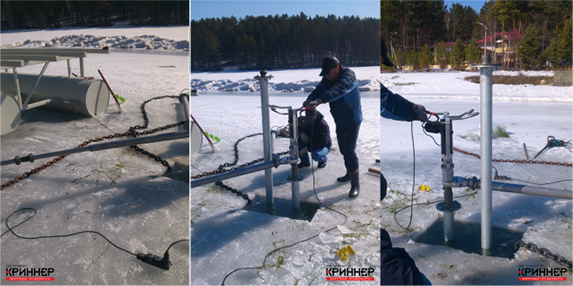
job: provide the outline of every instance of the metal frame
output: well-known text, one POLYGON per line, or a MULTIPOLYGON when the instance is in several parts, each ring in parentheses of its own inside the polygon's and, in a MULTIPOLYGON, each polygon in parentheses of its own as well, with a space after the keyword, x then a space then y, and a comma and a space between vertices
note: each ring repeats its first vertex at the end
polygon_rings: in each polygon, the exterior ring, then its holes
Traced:
POLYGON ((21 111, 23 111, 41 106, 58 100, 57 97, 39 102, 29 105, 28 104, 36 88, 50 63, 65 60, 67 61, 68 77, 71 77, 71 72, 70 59, 78 58, 80 67, 80 75, 83 79, 85 75, 83 58, 89 53, 101 53, 110 54, 110 49, 106 47, 102 49, 84 48, 58 48, 54 49, 46 48, 24 48, 2 49, 0 56, 0 68, 5 70, 12 69, 17 90, 16 97, 21 111), (43 63, 44 65, 34 85, 24 101, 22 101, 21 90, 18 78, 18 74, 16 68, 43 63))

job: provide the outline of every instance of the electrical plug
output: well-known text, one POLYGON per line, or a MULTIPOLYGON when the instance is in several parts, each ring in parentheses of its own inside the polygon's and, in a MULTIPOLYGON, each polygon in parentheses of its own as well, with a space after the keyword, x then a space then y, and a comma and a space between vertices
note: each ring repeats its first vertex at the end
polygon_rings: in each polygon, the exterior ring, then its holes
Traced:
POLYGON ((171 263, 169 260, 169 256, 168 252, 165 252, 163 258, 160 257, 156 255, 154 255, 150 253, 146 254, 140 253, 137 254, 137 259, 143 261, 143 262, 157 267, 165 270, 169 270, 171 263))

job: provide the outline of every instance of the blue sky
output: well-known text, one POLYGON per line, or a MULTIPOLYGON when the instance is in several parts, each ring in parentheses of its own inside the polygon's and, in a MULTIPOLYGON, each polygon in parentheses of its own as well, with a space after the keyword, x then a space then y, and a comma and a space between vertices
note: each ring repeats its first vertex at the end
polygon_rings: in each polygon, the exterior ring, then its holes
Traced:
POLYGON ((486 1, 487 0, 445 0, 444 2, 448 7, 448 9, 451 8, 452 4, 454 3, 458 3, 464 6, 469 6, 473 8, 479 14, 480 11, 486 1))
POLYGON ((313 17, 318 14, 320 16, 325 16, 329 14, 333 14, 337 16, 355 16, 375 18, 379 18, 380 13, 379 0, 353 1, 340 1, 336 0, 320 1, 276 1, 272 0, 258 1, 215 1, 191 0, 191 20, 198 20, 205 18, 217 18, 234 16, 238 19, 243 18, 247 15, 254 16, 280 15, 284 14, 293 15, 297 15, 303 12, 308 16, 313 17))

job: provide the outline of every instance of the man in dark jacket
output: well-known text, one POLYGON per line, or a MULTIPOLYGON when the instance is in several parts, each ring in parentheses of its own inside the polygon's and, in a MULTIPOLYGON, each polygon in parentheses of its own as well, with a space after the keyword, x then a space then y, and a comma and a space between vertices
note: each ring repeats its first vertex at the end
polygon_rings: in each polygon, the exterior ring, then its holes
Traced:
POLYGON ((360 125, 362 121, 361 99, 355 73, 351 70, 341 65, 336 57, 332 56, 327 56, 323 61, 322 70, 319 76, 323 76, 322 80, 316 88, 307 98, 302 106, 316 105, 329 102, 330 106, 330 111, 335 121, 337 138, 339 147, 344 159, 347 174, 336 179, 341 182, 351 181, 351 189, 348 197, 353 198, 358 196, 360 191, 358 169, 359 169, 358 158, 355 151, 360 125))
POLYGON ((393 248, 388 232, 384 229, 380 229, 381 253, 380 252, 381 262, 380 266, 381 270, 381 274, 380 285, 431 285, 431 283, 419 270, 415 264, 415 262, 403 248, 393 248))
POLYGON ((324 120, 324 116, 314 108, 306 111, 306 116, 310 118, 310 124, 302 127, 301 126, 298 144, 299 148, 301 163, 299 163, 298 168, 310 167, 310 162, 308 152, 311 152, 313 160, 318 162, 318 168, 323 168, 326 166, 327 158, 327 154, 329 153, 332 143, 328 123, 324 120))
MULTIPOLYGON (((390 119, 401 121, 411 121, 418 120, 423 122, 427 120, 426 110, 424 106, 410 102, 406 99, 398 94, 395 94, 388 90, 385 86, 381 84, 380 95, 380 101, 381 107, 380 112, 381 116, 390 119)), ((381 58, 383 64, 389 67, 393 67, 394 65, 387 56, 386 46, 382 38, 381 41, 381 58)), ((380 198, 382 201, 385 197, 387 192, 387 181, 381 172, 380 175, 380 198)))

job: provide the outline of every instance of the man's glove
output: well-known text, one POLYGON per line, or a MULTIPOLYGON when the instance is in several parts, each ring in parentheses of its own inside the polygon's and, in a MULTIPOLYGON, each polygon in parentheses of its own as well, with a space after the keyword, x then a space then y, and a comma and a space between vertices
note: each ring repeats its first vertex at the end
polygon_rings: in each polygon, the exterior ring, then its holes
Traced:
POLYGON ((316 100, 310 101, 308 100, 304 101, 303 104, 304 107, 311 106, 316 106, 320 104, 322 102, 318 99, 316 100))
POLYGON ((309 138, 304 132, 300 134, 300 137, 303 143, 308 144, 309 142, 309 138))
POLYGON ((422 105, 412 103, 412 108, 416 115, 416 119, 414 120, 418 120, 423 122, 427 121, 428 117, 427 116, 425 107, 422 105))
POLYGON ((302 149, 299 151, 299 156, 303 156, 308 152, 306 147, 302 149))

